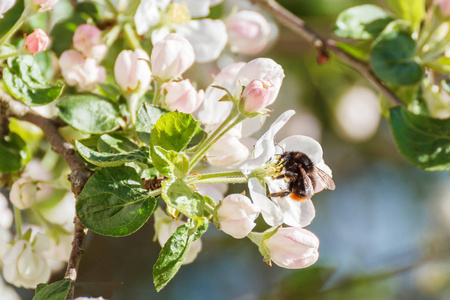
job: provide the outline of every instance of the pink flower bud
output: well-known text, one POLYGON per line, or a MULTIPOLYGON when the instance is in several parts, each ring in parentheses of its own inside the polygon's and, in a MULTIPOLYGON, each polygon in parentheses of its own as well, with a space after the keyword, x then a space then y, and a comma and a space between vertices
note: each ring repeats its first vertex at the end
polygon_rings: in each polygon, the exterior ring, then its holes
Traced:
POLYGON ((115 63, 114 70, 115 78, 120 88, 124 91, 133 91, 139 88, 142 90, 146 90, 150 84, 151 78, 151 72, 148 64, 149 58, 148 54, 144 50, 138 49, 134 51, 128 50, 123 50, 118 56, 115 63))
POLYGON ((245 88, 243 92, 241 97, 241 101, 243 101, 245 113, 253 113, 260 112, 273 102, 275 100, 272 96, 274 92, 274 85, 270 81, 266 81, 258 79, 254 79, 245 88))
POLYGON ((1 0, 0 3, 0 19, 3 18, 4 13, 11 9, 14 5, 16 1, 14 0, 1 0))
POLYGON ((91 25, 87 24, 81 24, 77 29, 74 34, 73 38, 74 48, 79 51, 83 54, 88 57, 94 58, 98 60, 102 60, 105 55, 107 51, 107 46, 102 42, 101 35, 101 31, 97 28, 91 25))
POLYGON ((33 0, 33 4, 40 6, 42 9, 47 10, 51 8, 59 2, 59 0, 33 0))
POLYGON ((12 204, 16 207, 20 209, 26 209, 30 207, 35 203, 37 194, 37 189, 36 184, 32 182, 30 178, 21 177, 12 185, 9 197, 12 204))
POLYGON ((177 82, 171 82, 165 85, 165 89, 167 90, 167 94, 165 98, 165 102, 169 109, 173 111, 176 110, 186 113, 191 113, 195 111, 199 107, 203 100, 204 94, 203 89, 197 92, 188 79, 177 82))
POLYGON ((177 77, 184 73, 195 61, 195 54, 192 45, 184 38, 176 34, 169 34, 163 39, 155 44, 151 54, 151 61, 152 71, 154 75, 164 81, 177 77))
POLYGON ((434 2, 437 3, 440 5, 440 9, 441 13, 444 17, 446 17, 450 16, 450 0, 438 0, 434 2))
POLYGON ((46 33, 42 30, 38 28, 33 30, 35 31, 34 32, 27 36, 25 40, 25 44, 26 48, 30 53, 35 54, 39 53, 46 50, 49 44, 50 40, 46 33))
POLYGON ((233 52, 235 52, 247 55, 254 55, 259 53, 267 47, 271 30, 270 25, 263 15, 257 12, 245 10, 232 15, 225 20, 228 34, 228 41, 233 52))
POLYGON ((216 220, 219 226, 219 229, 232 236, 237 239, 246 237, 256 225, 254 221, 258 216, 260 212, 259 207, 253 204, 249 198, 241 194, 231 194, 221 201, 216 212, 216 220))
POLYGON ((300 227, 289 227, 285 228, 281 228, 271 237, 263 241, 264 244, 269 252, 270 259, 276 264, 281 267, 289 269, 299 269, 308 267, 314 264, 318 259, 319 255, 318 251, 319 243, 319 239, 312 232, 300 227))
POLYGON ((60 65, 62 74, 68 85, 77 86, 82 91, 91 91, 95 89, 97 84, 105 81, 106 77, 106 71, 104 67, 98 65, 97 60, 90 58, 86 58, 75 50, 68 50, 63 52, 59 60, 59 65, 60 65))

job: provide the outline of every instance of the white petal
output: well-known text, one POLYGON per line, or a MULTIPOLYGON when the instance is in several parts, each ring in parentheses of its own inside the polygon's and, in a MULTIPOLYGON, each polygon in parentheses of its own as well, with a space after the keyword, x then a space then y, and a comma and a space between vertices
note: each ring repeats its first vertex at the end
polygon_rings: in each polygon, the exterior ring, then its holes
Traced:
POLYGON ((162 40, 168 35, 170 34, 170 27, 165 26, 158 29, 153 30, 151 36, 151 40, 153 45, 158 42, 162 40))
POLYGON ((254 159, 248 159, 240 168, 242 172, 246 175, 250 174, 252 172, 257 168, 264 165, 271 157, 275 155, 274 137, 276 134, 296 112, 292 110, 288 110, 279 116, 275 121, 270 127, 268 131, 256 142, 254 151, 253 155, 254 159))
POLYGON ((174 3, 184 3, 186 4, 189 11, 189 14, 194 18, 200 18, 205 17, 209 15, 209 12, 210 0, 173 0, 174 3))
POLYGON ((201 63, 213 61, 218 58, 225 46, 228 40, 225 24, 220 20, 203 19, 201 20, 192 20, 181 26, 176 26, 176 32, 183 36, 191 43, 194 48, 196 59, 197 62, 201 63))
POLYGON ((296 151, 301 152, 307 155, 311 160, 316 165, 322 162, 323 151, 321 145, 316 141, 312 138, 305 136, 298 135, 294 135, 284 139, 278 144, 281 149, 285 152, 292 151, 296 151))
POLYGON ((282 214, 279 207, 268 198, 265 195, 265 188, 261 184, 257 178, 250 178, 249 182, 248 182, 250 194, 253 201, 261 210, 262 215, 266 223, 271 226, 277 226, 282 224, 283 222, 282 218, 282 214))
POLYGON ((154 0, 141 0, 140 4, 138 8, 134 17, 136 28, 137 34, 141 35, 145 34, 150 28, 158 23, 160 19, 160 12, 158 6, 154 0))

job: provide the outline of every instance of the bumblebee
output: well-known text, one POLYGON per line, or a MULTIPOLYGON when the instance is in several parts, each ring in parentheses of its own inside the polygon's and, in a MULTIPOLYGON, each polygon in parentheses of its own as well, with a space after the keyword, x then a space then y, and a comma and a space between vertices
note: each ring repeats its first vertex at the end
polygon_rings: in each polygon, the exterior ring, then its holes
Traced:
POLYGON ((289 195, 293 200, 300 201, 309 199, 314 195, 314 191, 318 183, 322 184, 326 189, 333 190, 335 189, 335 184, 331 177, 324 171, 316 167, 309 157, 302 152, 290 151, 277 156, 274 165, 276 172, 272 179, 280 179, 284 178, 288 185, 287 190, 269 194, 270 197, 285 197, 289 195))

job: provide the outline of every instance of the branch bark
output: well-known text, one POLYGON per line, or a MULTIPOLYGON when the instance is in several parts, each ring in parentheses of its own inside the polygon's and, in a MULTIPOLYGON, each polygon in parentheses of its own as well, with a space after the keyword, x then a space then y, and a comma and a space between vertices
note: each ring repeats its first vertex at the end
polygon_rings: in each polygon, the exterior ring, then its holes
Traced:
POLYGON ((327 56, 327 51, 332 52, 345 63, 358 72, 382 92, 393 105, 401 105, 402 101, 397 96, 397 95, 375 76, 368 64, 352 56, 341 49, 337 45, 337 41, 330 39, 325 39, 312 29, 301 19, 273 0, 250 0, 253 4, 257 4, 269 12, 281 24, 305 40, 316 48, 321 56, 327 56))
MULTIPOLYGON (((72 187, 72 191, 76 198, 80 194, 85 184, 92 174, 85 164, 78 156, 70 144, 59 134, 58 130, 59 124, 40 115, 21 102, 14 99, 9 95, 0 89, 0 111, 8 117, 12 117, 29 122, 41 128, 52 147, 52 150, 60 154, 65 160, 69 166, 72 172, 69 176, 72 187)), ((84 242, 88 231, 76 216, 74 222, 74 239, 72 243, 72 249, 64 279, 76 282, 78 268, 84 249, 84 242)), ((73 299, 74 286, 71 284, 71 289, 66 299, 73 299)))

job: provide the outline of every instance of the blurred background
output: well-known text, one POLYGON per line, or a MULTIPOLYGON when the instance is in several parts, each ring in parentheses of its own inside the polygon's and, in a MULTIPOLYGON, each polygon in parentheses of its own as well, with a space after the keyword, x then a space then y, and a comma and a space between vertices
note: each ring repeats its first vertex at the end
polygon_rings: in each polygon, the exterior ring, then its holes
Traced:
MULTIPOLYGON (((321 142, 326 163, 331 167, 336 185, 335 192, 325 191, 315 196, 316 218, 308 228, 318 236, 321 242, 319 261, 312 267, 302 270, 287 270, 265 264, 256 247, 248 239, 236 240, 211 226, 203 238, 203 249, 193 264, 183 266, 178 274, 162 292, 156 293, 152 280, 152 267, 160 250, 159 244, 152 241, 154 233, 152 220, 135 234, 124 238, 111 238, 89 233, 83 258, 79 270, 77 295, 101 296, 115 300, 126 299, 225 299, 247 300, 257 299, 450 299, 450 180, 447 172, 425 172, 407 163, 398 153, 386 120, 381 115, 377 93, 364 78, 332 57, 327 63, 319 66, 316 62, 316 53, 312 47, 284 28, 278 27, 278 37, 270 48, 260 56, 270 57, 283 66, 286 75, 281 92, 263 129, 253 136, 257 139, 278 115, 287 109, 294 109, 297 113, 276 137, 278 141, 289 135, 300 134, 311 136, 321 142)), ((374 3, 383 6, 382 1, 326 0, 283 0, 279 2, 325 36, 330 36, 336 16, 346 8, 360 4, 374 3)), ((196 78, 200 86, 210 84, 210 73, 203 78, 196 78)), ((233 185, 228 191, 243 192, 245 185, 233 185)), ((20 290, 23 299, 31 299, 33 292, 20 290)), ((214 13, 226 12, 231 6, 220 6, 214 13)), ((265 230, 262 221, 255 231, 265 230)), ((58 273, 51 280, 59 280, 63 273, 58 273)), ((232 58, 248 61, 251 57, 232 58)))

